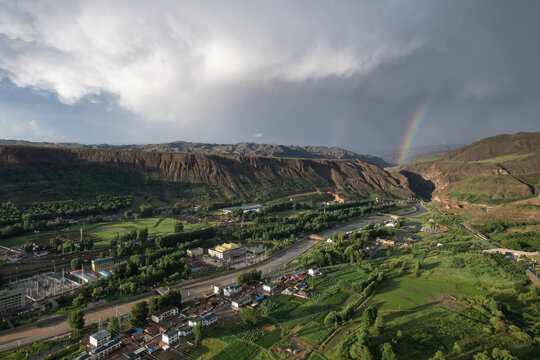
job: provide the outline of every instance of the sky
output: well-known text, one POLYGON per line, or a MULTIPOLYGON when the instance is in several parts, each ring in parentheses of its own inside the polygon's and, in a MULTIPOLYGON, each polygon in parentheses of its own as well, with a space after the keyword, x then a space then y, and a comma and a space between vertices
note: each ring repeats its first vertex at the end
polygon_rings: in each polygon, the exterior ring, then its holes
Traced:
POLYGON ((383 0, 210 1, 68 0, 0 0, 0 138, 36 141, 125 144, 182 141, 222 143, 251 142, 287 144, 339 146, 365 154, 407 145, 464 144, 492 135, 540 130, 540 1, 466 0, 421 1, 383 0), (423 110, 421 120, 414 116, 423 110))

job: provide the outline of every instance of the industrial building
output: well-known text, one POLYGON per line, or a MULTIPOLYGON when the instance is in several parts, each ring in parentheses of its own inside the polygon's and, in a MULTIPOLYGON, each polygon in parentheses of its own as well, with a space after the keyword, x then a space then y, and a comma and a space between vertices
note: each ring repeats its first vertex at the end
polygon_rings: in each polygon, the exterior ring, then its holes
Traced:
POLYGON ((25 307, 26 303, 24 289, 16 289, 12 290, 0 290, 0 313, 25 307))

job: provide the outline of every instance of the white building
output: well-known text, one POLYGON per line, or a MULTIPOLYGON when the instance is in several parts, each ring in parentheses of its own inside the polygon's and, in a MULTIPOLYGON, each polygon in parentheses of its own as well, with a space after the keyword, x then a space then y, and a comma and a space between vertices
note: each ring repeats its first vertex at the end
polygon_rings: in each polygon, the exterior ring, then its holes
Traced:
POLYGON ((244 258, 246 255, 246 249, 238 244, 232 243, 224 243, 208 250, 208 255, 219 259, 225 261, 230 261, 239 258, 244 258))
POLYGON ((241 291, 241 287, 236 285, 233 285, 223 288, 223 294, 228 297, 240 292, 241 291))
POLYGON ((276 291, 277 293, 278 288, 276 284, 272 284, 272 283, 270 284, 264 284, 263 287, 263 291, 268 294, 274 294, 276 291))
POLYGON ((232 309, 239 310, 244 306, 251 303, 251 299, 247 297, 241 297, 231 302, 232 309))
POLYGON ((309 269, 308 270, 308 274, 312 276, 316 276, 319 272, 318 268, 311 268, 309 269))
POLYGON ((155 314, 151 315, 151 320, 156 323, 160 323, 161 322, 166 318, 171 316, 178 315, 179 311, 178 307, 174 306, 172 306, 155 314))
POLYGON ((214 313, 210 313, 201 317, 197 317, 193 318, 188 321, 188 325, 191 327, 196 327, 197 323, 201 323, 205 327, 210 326, 218 322, 218 316, 214 313))
POLYGON ((196 323, 202 323, 202 321, 201 317, 195 317, 188 320, 188 324, 190 327, 194 327, 198 324, 196 323))
POLYGON ((166 332, 162 333, 162 341, 168 345, 174 344, 174 343, 178 341, 179 337, 179 333, 175 328, 174 330, 170 330, 166 332))
POLYGON ((111 339, 111 334, 108 330, 102 329, 91 335, 90 334, 89 341, 90 345, 94 347, 98 347, 110 341, 111 339))

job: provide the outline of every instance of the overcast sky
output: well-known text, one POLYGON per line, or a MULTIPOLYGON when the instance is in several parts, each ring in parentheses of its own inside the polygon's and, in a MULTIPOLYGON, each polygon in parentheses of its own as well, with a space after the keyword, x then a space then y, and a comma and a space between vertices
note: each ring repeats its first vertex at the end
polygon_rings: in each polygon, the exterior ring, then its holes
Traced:
POLYGON ((472 1, 468 0, 424 1, 382 0, 336 1, 297 0, 293 1, 148 1, 0 0, 0 138, 83 143, 153 143, 179 140, 224 143, 247 141, 287 144, 340 146, 363 153, 400 146, 416 109, 427 104, 427 111, 412 145, 468 143, 484 137, 504 133, 540 130, 540 1, 472 1))

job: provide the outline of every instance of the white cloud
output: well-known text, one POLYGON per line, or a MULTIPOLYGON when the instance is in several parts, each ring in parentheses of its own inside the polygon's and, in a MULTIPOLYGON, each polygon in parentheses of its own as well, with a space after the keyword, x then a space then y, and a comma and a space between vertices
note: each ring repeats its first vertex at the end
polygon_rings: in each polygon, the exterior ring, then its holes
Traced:
POLYGON ((310 1, 291 5, 287 2, 276 3, 271 12, 266 6, 248 6, 244 3, 214 3, 165 1, 161 7, 142 1, 22 1, 1 1, 0 24, 0 67, 17 86, 55 92, 62 103, 73 104, 85 97, 108 94, 116 98, 119 106, 148 120, 165 120, 191 124, 207 114, 216 97, 229 96, 237 88, 245 85, 277 81, 298 82, 334 77, 351 77, 369 73, 383 63, 408 54, 418 46, 418 40, 405 39, 396 28, 393 32, 386 29, 372 30, 366 15, 359 11, 357 16, 342 13, 330 6, 320 12, 335 12, 327 27, 320 27, 318 14, 312 16, 304 9, 312 5, 310 1))
POLYGON ((257 138, 260 138, 264 135, 260 132, 253 135, 253 136, 257 138))

